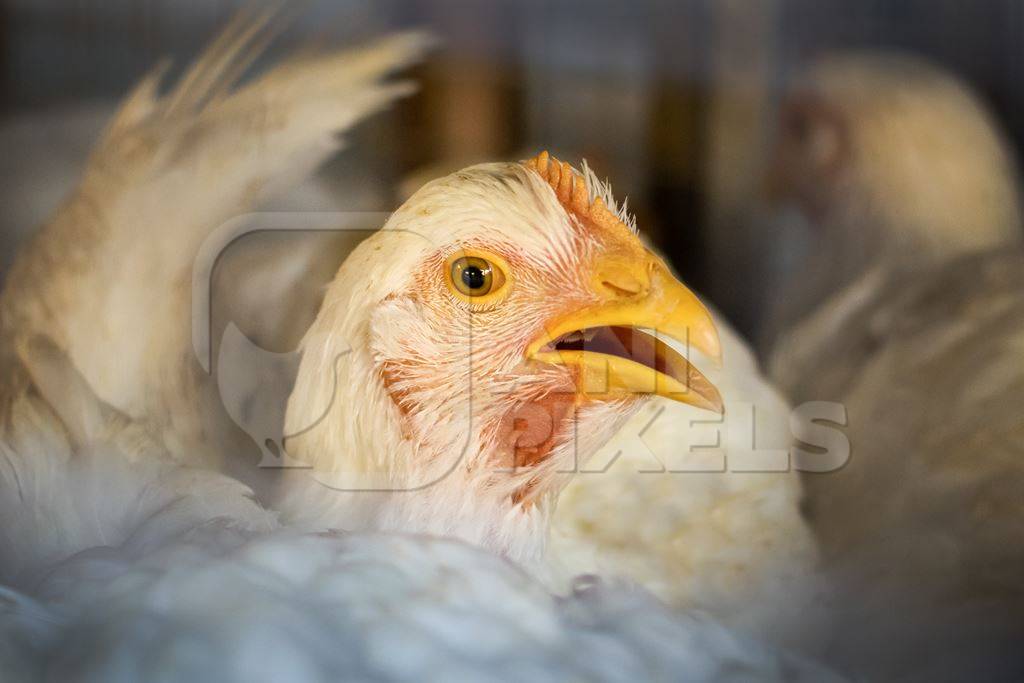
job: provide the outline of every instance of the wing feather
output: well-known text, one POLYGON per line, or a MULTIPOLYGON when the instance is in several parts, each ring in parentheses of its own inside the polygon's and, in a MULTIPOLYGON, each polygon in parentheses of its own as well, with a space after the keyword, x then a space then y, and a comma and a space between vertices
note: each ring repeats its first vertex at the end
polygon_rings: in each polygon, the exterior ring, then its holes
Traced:
POLYGON ((80 185, 53 217, 26 245, 13 266, 0 299, 1 361, 12 360, 13 335, 44 334, 64 349, 103 399, 136 415, 147 406, 146 376, 158 375, 158 384, 175 391, 188 345, 188 283, 196 251, 208 235, 231 218, 253 210, 276 193, 306 180, 319 164, 344 144, 339 136, 359 121, 413 91, 412 83, 386 81, 389 74, 419 60, 433 41, 419 32, 398 33, 357 49, 297 53, 242 84, 238 82, 284 25, 278 9, 247 12, 231 23, 165 96, 159 92, 166 65, 162 63, 139 83, 122 105, 93 152, 80 185))

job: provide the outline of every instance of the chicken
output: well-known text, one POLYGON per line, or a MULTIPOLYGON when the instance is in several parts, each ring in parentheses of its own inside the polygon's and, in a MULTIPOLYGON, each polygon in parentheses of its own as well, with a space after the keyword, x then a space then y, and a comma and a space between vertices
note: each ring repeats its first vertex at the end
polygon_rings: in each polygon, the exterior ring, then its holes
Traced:
MULTIPOLYGON (((841 291, 856 292, 855 283, 873 273, 909 273, 945 262, 956 256, 1021 242, 1022 208, 1016 165, 1005 138, 990 115, 967 88, 951 76, 915 57, 886 53, 856 53, 825 58, 795 78, 786 93, 779 118, 778 139, 765 184, 780 206, 795 208, 807 225, 788 248, 794 252, 767 310, 767 342, 778 342, 777 335, 806 318, 823 300, 837 301, 841 291)), ((791 343, 773 345, 790 353, 791 343)))
POLYGON ((560 600, 508 561, 456 541, 399 534, 301 533, 280 527, 275 515, 257 505, 248 489, 224 475, 171 463, 155 433, 99 400, 67 358, 48 339, 34 338, 20 345, 19 353, 33 389, 18 398, 9 435, 0 444, 0 667, 5 681, 58 680, 333 680, 567 680, 623 681, 637 679, 736 680, 737 675, 758 680, 839 680, 825 669, 725 629, 704 616, 672 614, 646 594, 588 577, 578 580, 569 596, 560 600))
MULTIPOLYGON (((780 619, 793 615, 794 637, 805 633, 806 601, 813 593, 814 543, 799 513, 800 485, 788 457, 791 438, 788 407, 763 378, 748 349, 736 333, 719 323, 727 367, 708 373, 730 406, 725 416, 707 421, 699 409, 667 401, 650 402, 615 435, 561 494, 552 520, 553 532, 547 555, 564 587, 579 572, 631 578, 673 606, 704 609, 724 621, 791 644, 780 631, 780 619), (686 461, 701 457, 701 446, 722 446, 703 453, 704 463, 686 461)), ((269 388, 276 382, 288 392, 297 356, 268 352, 231 327, 223 338, 217 376, 222 398, 232 417, 260 444, 278 439, 284 404, 272 397, 288 395, 269 388)), ((263 454, 273 464, 273 451, 263 454)), ((314 268, 305 273, 316 281, 314 268)))
MULTIPOLYGON (((265 470, 254 466, 253 449, 223 412, 216 384, 197 371, 189 356, 187 283, 196 247, 234 212, 244 212, 263 197, 247 191, 303 181, 331 132, 409 89, 405 85, 378 85, 379 75, 418 56, 425 41, 414 36, 398 37, 357 55, 286 63, 235 92, 224 81, 219 98, 190 92, 208 87, 210 60, 243 48, 258 30, 236 26, 170 95, 154 100, 145 85, 119 114, 76 195, 19 259, 0 307, 12 330, 47 333, 59 342, 104 400, 159 434, 167 457, 179 464, 212 467, 242 479, 291 526, 309 529, 422 532, 458 537, 519 561, 544 580, 563 585, 581 570, 631 578, 677 605, 711 609, 721 601, 737 621, 750 621, 773 600, 786 601, 815 553, 797 511, 800 489, 792 472, 643 473, 651 461, 642 440, 662 460, 685 459, 691 446, 712 445, 722 397, 683 356, 691 347, 714 359, 720 346, 709 312, 637 238, 631 220, 592 173, 541 156, 528 162, 484 165, 460 171, 421 190, 344 263, 304 344, 302 366, 291 398, 285 432, 288 460, 313 467, 265 470), (619 446, 609 442, 624 424, 626 453, 602 476, 572 475, 602 445, 612 456, 619 446), (188 210, 139 230, 134 221, 143 211, 181 204, 188 210), (85 226, 96 234, 76 263, 59 257, 85 226), (595 516, 592 501, 624 502, 624 491, 649 504, 595 516), (679 337, 679 349, 630 328, 644 326, 679 337), (482 298, 461 291, 481 278, 495 290, 482 298), (111 267, 111 254, 130 254, 132 269, 111 267), (556 514, 557 540, 546 553, 549 520, 556 514), (677 401, 651 403, 630 422, 652 392, 677 401), (109 168, 111 159, 140 166, 139 173, 109 168), (568 503, 556 511, 557 494, 570 481, 568 503)), ((755 446, 788 469, 786 406, 767 386, 733 333, 725 337, 729 414, 721 429, 736 461, 755 446)), ((243 405, 226 410, 263 442, 271 432, 249 422, 243 405)))
MULTIPOLYGON (((563 474, 586 464, 590 451, 608 441, 625 420, 626 406, 583 403, 577 410, 576 439, 561 441, 553 430, 562 408, 537 404, 552 392, 522 366, 522 348, 541 343, 525 337, 558 339, 566 331, 591 329, 604 322, 641 322, 648 313, 632 301, 647 286, 632 271, 635 261, 663 278, 663 266, 642 264, 654 258, 634 247, 629 259, 600 275, 599 282, 620 282, 619 290, 637 289, 624 318, 619 291, 607 286, 580 302, 580 285, 566 277, 580 265, 565 265, 546 297, 564 302, 567 312, 530 310, 548 273, 540 269, 558 255, 525 219, 505 217, 505 206, 526 206, 512 215, 559 214, 557 205, 535 208, 530 203, 558 197, 543 185, 538 193, 536 167, 576 173, 542 156, 526 165, 512 164, 476 166, 430 184, 410 199, 381 232, 367 240, 343 265, 304 344, 302 363, 289 408, 287 453, 314 465, 313 480, 338 489, 358 489, 358 477, 376 469, 382 476, 366 486, 377 489, 396 485, 391 477, 408 476, 404 459, 433 466, 395 493, 335 492, 320 485, 320 501, 303 486, 295 501, 273 504, 302 517, 329 515, 318 524, 422 531, 459 536, 532 565, 543 558, 544 530, 563 474), (441 263, 458 244, 473 244, 509 276, 515 247, 490 245, 522 242, 527 235, 539 243, 520 265, 528 284, 519 285, 520 298, 481 312, 492 314, 472 326, 472 336, 450 341, 462 314, 450 307, 422 322, 418 310, 444 300, 448 264, 441 263), (483 334, 491 332, 484 346, 493 354, 500 343, 506 350, 498 368, 483 359, 467 380, 464 362, 483 334), (514 452, 488 431, 522 419, 514 452), (460 235, 452 212, 458 210, 487 226, 488 232, 460 235), (507 475, 482 467, 478 460, 487 457, 518 467, 523 460, 534 466, 507 475), (384 462, 349 462, 332 453, 390 454, 384 462), (395 291, 425 292, 435 300, 405 302, 395 291), (536 395, 533 403, 505 388, 516 381, 536 395), (396 268, 388 293, 367 288, 367 282, 382 282, 396 268), (458 384, 437 393, 438 382, 468 381, 467 398, 458 384), (555 318, 507 322, 501 317, 528 314, 555 318), (458 510, 467 520, 438 517, 436 510, 458 510), (468 429, 462 418, 484 414, 479 427, 468 429), (398 416, 384 407, 397 390, 398 416), (553 451, 534 465, 537 447, 553 451), (599 415, 601 431, 582 425, 599 415), (456 452, 462 462, 436 455, 456 452), (540 422, 539 434, 531 433, 531 420, 540 422), (420 278, 414 286, 404 285, 402 278, 420 278), (523 494, 536 499, 523 510, 523 494), (520 336, 512 337, 508 327, 523 328, 520 336)), ((678 604, 701 604, 691 580, 704 589, 706 605, 738 586, 756 585, 774 561, 788 572, 814 554, 797 512, 798 487, 791 475, 725 473, 702 479, 691 473, 643 473, 652 466, 650 456, 623 438, 631 453, 609 472, 577 475, 578 487, 563 514, 556 557, 578 573, 588 554, 600 556, 596 569, 638 579, 678 604), (615 506, 596 516, 586 504, 626 504, 619 523, 615 506), (651 508, 630 512, 629 496, 644 497, 651 508), (756 542, 767 558, 755 560, 743 545, 756 542), (688 478, 696 492, 682 500, 688 478), (638 535, 647 526, 651 536, 638 535)), ((675 438, 675 467, 687 453, 682 443, 700 414, 672 412, 666 416, 644 415, 646 423, 656 418, 656 442, 675 438)), ((592 176, 573 176, 593 193, 604 191, 592 176)), ((615 353, 614 342, 595 337, 594 342, 615 353)), ((578 337, 565 342, 586 349, 586 340, 578 337)), ((694 324, 704 324, 706 313, 692 304, 699 317, 694 324)), ((617 223, 620 240, 630 235, 617 223)), ((680 291, 678 301, 693 301, 680 291)))
POLYGON ((780 337, 772 358, 772 374, 794 402, 831 400, 845 406, 851 455, 839 470, 805 476, 808 515, 837 590, 839 621, 833 645, 834 661, 861 675, 928 680, 979 676, 992 680, 1019 679, 1024 669, 1018 646, 1024 607, 1023 506, 1018 492, 1024 481, 1024 427, 1019 414, 1024 395, 1024 253, 1021 249, 1019 180, 1000 133, 963 85, 938 70, 904 57, 848 56, 825 61, 792 93, 777 161, 786 171, 774 170, 780 196, 803 212, 830 254, 848 254, 847 262, 811 263, 793 276, 827 284, 821 292, 834 292, 780 337))

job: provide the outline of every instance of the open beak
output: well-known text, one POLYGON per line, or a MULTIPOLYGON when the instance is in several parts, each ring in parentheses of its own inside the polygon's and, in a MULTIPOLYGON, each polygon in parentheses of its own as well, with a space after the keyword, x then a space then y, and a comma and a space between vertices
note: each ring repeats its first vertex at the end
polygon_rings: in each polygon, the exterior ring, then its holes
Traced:
POLYGON ((716 362, 720 361, 721 349, 718 334, 708 310, 690 290, 672 276, 666 265, 647 251, 644 258, 609 255, 596 265, 592 286, 601 298, 599 303, 551 321, 545 333, 528 346, 526 358, 539 362, 571 366, 577 369, 577 394, 596 400, 611 400, 637 394, 653 394, 720 413, 724 411, 721 395, 708 379, 661 338, 671 338, 688 349, 695 348, 716 362))

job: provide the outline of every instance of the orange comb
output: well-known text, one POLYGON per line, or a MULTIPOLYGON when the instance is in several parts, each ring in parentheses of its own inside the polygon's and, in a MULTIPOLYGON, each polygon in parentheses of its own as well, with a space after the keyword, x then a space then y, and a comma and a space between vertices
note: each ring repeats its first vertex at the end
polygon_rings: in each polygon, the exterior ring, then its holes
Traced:
POLYGON ((625 231, 632 235, 633 231, 614 213, 608 208, 602 197, 597 197, 591 202, 585 179, 568 164, 550 156, 547 151, 542 151, 539 155, 522 163, 537 172, 554 190, 559 201, 567 209, 582 219, 590 220, 596 227, 614 231, 625 231))

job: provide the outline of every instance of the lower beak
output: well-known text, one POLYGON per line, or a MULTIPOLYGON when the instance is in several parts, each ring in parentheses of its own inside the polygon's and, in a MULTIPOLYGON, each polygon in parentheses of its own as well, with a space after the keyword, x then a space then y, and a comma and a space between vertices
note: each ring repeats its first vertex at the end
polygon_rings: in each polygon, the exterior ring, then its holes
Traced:
POLYGON ((593 400, 613 400, 639 394, 652 394, 721 413, 723 406, 721 395, 708 379, 683 356, 661 339, 669 338, 688 348, 695 348, 716 362, 720 360, 721 350, 718 334, 708 310, 690 290, 677 280, 662 261, 648 252, 645 259, 607 257, 595 267, 594 288, 601 298, 601 302, 551 321, 544 334, 527 348, 527 358, 534 361, 574 367, 577 371, 577 393, 593 400))

